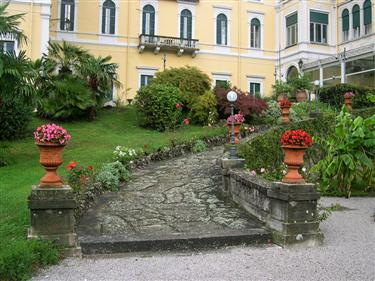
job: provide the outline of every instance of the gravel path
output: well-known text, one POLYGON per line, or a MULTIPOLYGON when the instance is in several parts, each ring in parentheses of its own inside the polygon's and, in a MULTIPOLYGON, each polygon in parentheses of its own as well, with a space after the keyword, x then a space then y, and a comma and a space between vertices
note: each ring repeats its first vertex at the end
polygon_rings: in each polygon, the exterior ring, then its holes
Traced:
POLYGON ((303 249, 284 249, 272 245, 265 247, 236 247, 212 251, 188 253, 157 253, 135 254, 78 259, 72 258, 64 260, 59 264, 41 272, 31 281, 52 280, 76 281, 123 280, 305 280, 370 280, 375 281, 375 226, 374 222, 375 198, 322 198, 322 204, 328 206, 333 203, 338 203, 349 209, 334 212, 321 226, 322 230, 325 235, 325 243, 322 247, 303 249))

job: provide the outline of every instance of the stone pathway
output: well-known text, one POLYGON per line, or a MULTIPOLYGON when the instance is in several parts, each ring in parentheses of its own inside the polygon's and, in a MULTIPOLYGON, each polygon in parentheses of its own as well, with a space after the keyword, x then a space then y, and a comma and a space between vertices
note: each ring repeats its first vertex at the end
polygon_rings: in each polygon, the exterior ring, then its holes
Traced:
POLYGON ((246 212, 230 203, 221 199, 218 193, 218 185, 222 185, 219 161, 223 152, 223 147, 217 147, 208 151, 162 162, 156 162, 141 170, 134 172, 130 181, 119 192, 106 194, 100 197, 96 205, 86 212, 79 223, 78 233, 83 253, 87 254, 166 249, 176 249, 210 245, 216 246, 251 242, 265 242, 269 239, 269 235, 262 225, 248 216, 246 212))

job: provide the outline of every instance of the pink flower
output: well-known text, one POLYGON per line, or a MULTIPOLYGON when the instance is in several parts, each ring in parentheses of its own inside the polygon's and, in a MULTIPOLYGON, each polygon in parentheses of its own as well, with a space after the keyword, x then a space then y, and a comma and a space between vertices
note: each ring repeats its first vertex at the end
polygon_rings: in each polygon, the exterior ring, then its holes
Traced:
POLYGON ((176 109, 180 109, 181 108, 181 104, 179 103, 176 104, 176 109))
POLYGON ((190 122, 188 118, 185 118, 183 121, 183 122, 185 125, 189 125, 190 122))
POLYGON ((257 171, 253 170, 251 171, 250 172, 251 177, 252 176, 256 176, 256 172, 257 171))

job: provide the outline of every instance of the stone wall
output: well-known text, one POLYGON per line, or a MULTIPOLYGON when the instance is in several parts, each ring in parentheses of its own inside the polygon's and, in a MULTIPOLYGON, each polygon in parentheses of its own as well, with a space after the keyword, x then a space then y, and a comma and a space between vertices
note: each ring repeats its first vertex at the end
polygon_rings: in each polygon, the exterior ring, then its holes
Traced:
POLYGON ((228 197, 245 209, 248 213, 264 223, 272 231, 273 242, 282 246, 287 246, 301 244, 312 246, 320 244, 323 240, 323 236, 319 229, 317 202, 320 197, 313 184, 297 184, 273 183, 257 177, 251 176, 246 170, 239 168, 243 160, 222 159, 222 165, 223 185, 220 190, 228 197))

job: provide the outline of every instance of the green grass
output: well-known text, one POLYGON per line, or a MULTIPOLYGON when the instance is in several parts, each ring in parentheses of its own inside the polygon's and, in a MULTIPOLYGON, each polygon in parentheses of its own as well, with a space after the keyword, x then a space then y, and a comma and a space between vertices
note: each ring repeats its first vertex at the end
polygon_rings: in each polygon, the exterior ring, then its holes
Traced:
MULTIPOLYGON (((65 149, 63 167, 73 160, 77 161, 78 165, 91 165, 98 170, 103 163, 112 161, 112 153, 115 146, 119 145, 144 149, 145 144, 148 152, 153 152, 160 148, 171 145, 171 139, 178 143, 206 136, 222 135, 226 132, 227 128, 215 128, 201 127, 189 125, 172 132, 158 132, 138 127, 136 112, 132 107, 113 109, 107 109, 100 112, 96 121, 92 122, 81 121, 66 123, 62 122, 58 124, 66 128, 73 137, 65 149)), ((29 221, 29 213, 27 207, 27 197, 33 184, 37 184, 39 180, 44 173, 44 169, 39 164, 39 153, 32 136, 33 129, 48 121, 34 118, 30 126, 27 138, 21 140, 0 143, 9 147, 8 153, 10 165, 0 168, 0 270, 1 268, 1 258, 9 254, 9 249, 17 244, 24 245, 24 252, 28 252, 25 240, 29 221)), ((65 176, 64 168, 59 168, 59 174, 65 176)), ((0 272, 0 280, 3 278, 0 272)), ((19 254, 23 251, 18 249, 19 254)))

